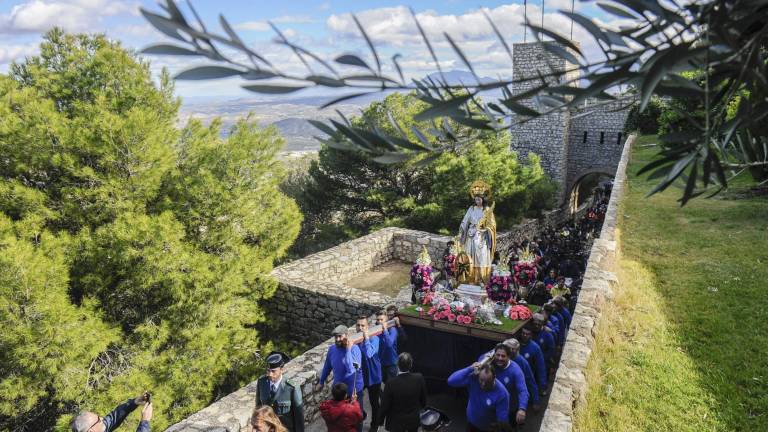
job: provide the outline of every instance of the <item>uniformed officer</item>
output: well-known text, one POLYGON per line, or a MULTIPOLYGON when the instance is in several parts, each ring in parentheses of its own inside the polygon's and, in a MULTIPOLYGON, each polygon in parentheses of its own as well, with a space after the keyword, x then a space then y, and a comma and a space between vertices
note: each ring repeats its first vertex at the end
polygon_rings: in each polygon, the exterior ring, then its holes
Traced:
POLYGON ((266 360, 268 366, 267 373, 257 380, 256 406, 267 405, 271 406, 278 415, 282 423, 292 432, 304 432, 304 415, 301 388, 284 378, 282 368, 290 359, 285 353, 273 352, 268 355, 266 360))

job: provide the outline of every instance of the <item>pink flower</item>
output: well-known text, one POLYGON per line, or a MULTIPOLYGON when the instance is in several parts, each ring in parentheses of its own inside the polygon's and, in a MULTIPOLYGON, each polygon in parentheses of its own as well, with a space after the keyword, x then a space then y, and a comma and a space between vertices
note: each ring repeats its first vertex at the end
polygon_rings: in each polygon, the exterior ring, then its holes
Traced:
POLYGON ((456 308, 456 310, 460 312, 464 310, 464 306, 462 305, 458 305, 456 308))
POLYGON ((456 315, 452 313, 448 313, 447 317, 450 322, 454 322, 456 319, 456 315))

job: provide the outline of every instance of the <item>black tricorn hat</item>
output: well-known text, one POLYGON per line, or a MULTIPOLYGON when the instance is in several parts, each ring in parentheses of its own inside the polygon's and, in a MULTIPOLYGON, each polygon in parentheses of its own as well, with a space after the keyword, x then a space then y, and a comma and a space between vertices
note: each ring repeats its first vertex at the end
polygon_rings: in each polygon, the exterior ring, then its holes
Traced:
POLYGON ((273 351, 267 356, 266 361, 269 369, 282 368, 289 360, 290 362, 290 357, 286 354, 282 352, 273 351))

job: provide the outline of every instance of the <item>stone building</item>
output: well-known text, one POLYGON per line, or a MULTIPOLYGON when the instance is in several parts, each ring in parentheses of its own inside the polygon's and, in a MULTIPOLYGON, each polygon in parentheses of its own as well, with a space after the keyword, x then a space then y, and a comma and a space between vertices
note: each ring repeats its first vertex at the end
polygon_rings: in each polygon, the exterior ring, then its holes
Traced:
MULTIPOLYGON (((559 112, 535 118, 516 116, 512 118, 512 148, 523 158, 530 152, 539 155, 545 172, 560 185, 558 199, 560 205, 567 206, 577 193, 580 182, 587 174, 598 173, 613 176, 620 160, 625 138, 623 131, 628 110, 616 110, 621 107, 616 103, 598 106, 591 101, 578 109, 568 112, 559 112)), ((552 40, 545 42, 519 43, 513 45, 513 77, 515 81, 529 79, 513 85, 513 94, 520 94, 533 88, 540 83, 538 76, 556 72, 566 72, 560 82, 567 82, 579 76, 578 67, 544 48, 544 44, 558 44, 552 40)), ((525 106, 534 107, 534 100, 528 99, 522 102, 525 106)), ((578 79, 570 85, 578 85, 578 79)))

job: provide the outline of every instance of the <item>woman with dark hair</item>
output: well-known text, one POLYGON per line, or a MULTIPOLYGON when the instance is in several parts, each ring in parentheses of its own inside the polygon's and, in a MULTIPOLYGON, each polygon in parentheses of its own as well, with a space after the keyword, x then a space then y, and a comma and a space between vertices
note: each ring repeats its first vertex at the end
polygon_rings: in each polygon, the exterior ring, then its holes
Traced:
POLYGON ((272 408, 266 404, 255 408, 252 414, 249 424, 251 432, 287 432, 287 428, 281 423, 279 418, 272 408))

